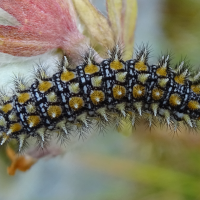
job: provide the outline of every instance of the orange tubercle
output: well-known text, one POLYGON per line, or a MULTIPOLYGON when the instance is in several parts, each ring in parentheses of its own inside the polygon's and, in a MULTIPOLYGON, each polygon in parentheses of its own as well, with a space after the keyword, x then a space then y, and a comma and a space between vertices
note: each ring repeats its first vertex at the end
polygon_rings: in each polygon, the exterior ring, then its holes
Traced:
POLYGON ((181 85, 184 85, 185 81, 185 77, 186 79, 185 75, 181 74, 176 76, 175 75, 174 81, 175 79, 175 82, 181 85))
POLYGON ((69 101, 69 105, 72 109, 76 111, 80 109, 84 106, 84 102, 82 98, 80 97, 72 97, 69 101))
POLYGON ((191 85, 191 88, 194 93, 199 94, 200 94, 200 85, 191 85))
POLYGON ((62 108, 59 106, 53 105, 55 106, 49 106, 47 110, 47 112, 49 116, 49 117, 54 118, 58 118, 62 113, 62 108))
POLYGON ((114 70, 119 70, 124 68, 123 64, 118 60, 114 60, 114 61, 110 63, 110 68, 114 70))
POLYGON ((155 100, 160 100, 162 98, 164 91, 158 88, 154 88, 152 91, 152 98, 155 100))
POLYGON ((156 74, 159 76, 163 76, 166 77, 167 75, 167 68, 164 66, 162 66, 156 70, 156 74))
POLYGON ((53 85, 50 81, 41 81, 43 82, 39 83, 38 88, 39 91, 43 93, 49 90, 53 85))
POLYGON ((105 96, 103 92, 99 90, 97 90, 93 91, 90 95, 90 97, 94 105, 97 105, 100 104, 103 100, 104 102, 105 96))
POLYGON ((69 82, 70 81, 76 77, 74 73, 74 72, 66 70, 67 71, 62 72, 60 79, 61 77, 61 81, 65 82, 69 82))
POLYGON ((91 64, 87 65, 84 69, 85 73, 88 74, 93 74, 99 71, 99 67, 95 65, 91 64))
POLYGON ((145 87, 141 85, 135 85, 133 88, 133 97, 137 99, 138 98, 140 98, 144 96, 145 94, 145 87))
POLYGON ((27 102, 31 97, 29 93, 20 93, 18 96, 18 103, 23 104, 27 102))
POLYGON ((3 105, 1 108, 1 110, 5 113, 7 113, 13 109, 13 107, 12 103, 10 103, 3 105))
POLYGON ((29 125, 29 127, 33 127, 37 126, 40 122, 41 120, 39 116, 35 115, 36 116, 29 116, 27 120, 27 122, 29 125))
POLYGON ((200 104, 196 101, 192 100, 193 101, 189 101, 188 104, 188 108, 191 110, 196 110, 200 108, 200 104))
POLYGON ((123 98, 126 94, 126 88, 124 87, 125 86, 115 85, 112 90, 113 90, 113 95, 115 99, 119 99, 123 98))
POLYGON ((148 69, 147 65, 142 61, 138 61, 140 62, 135 63, 135 69, 138 71, 147 71, 148 69))
POLYGON ((181 97, 177 94, 172 94, 169 99, 169 101, 170 105, 175 107, 176 106, 180 105, 181 103, 181 97))

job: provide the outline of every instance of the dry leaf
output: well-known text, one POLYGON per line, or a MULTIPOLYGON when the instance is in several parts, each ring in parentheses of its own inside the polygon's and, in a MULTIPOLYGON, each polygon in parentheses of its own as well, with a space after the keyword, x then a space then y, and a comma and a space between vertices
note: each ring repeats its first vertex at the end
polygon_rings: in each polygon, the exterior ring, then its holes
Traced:
POLYGON ((19 170, 24 172, 25 171, 26 171, 31 168, 32 165, 36 163, 37 159, 34 158, 30 156, 25 154, 26 155, 18 155, 8 146, 6 150, 7 155, 10 159, 12 163, 11 162, 11 166, 7 168, 7 171, 9 175, 15 175, 16 170, 19 170))
POLYGON ((110 47, 114 46, 114 35, 112 30, 106 18, 87 0, 73 0, 76 11, 82 23, 86 26, 87 30, 90 34, 96 41, 98 43, 105 47, 110 47))
POLYGON ((137 1, 135 0, 107 0, 107 10, 110 23, 113 30, 115 34, 115 40, 119 41, 124 45, 126 50, 124 54, 124 59, 126 60, 131 58, 132 57, 134 38, 134 32, 136 23, 137 13, 137 1))

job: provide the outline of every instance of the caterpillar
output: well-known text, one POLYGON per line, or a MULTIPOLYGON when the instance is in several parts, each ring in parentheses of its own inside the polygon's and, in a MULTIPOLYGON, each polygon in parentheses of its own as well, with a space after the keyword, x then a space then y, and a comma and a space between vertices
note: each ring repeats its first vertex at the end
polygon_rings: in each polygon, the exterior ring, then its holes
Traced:
POLYGON ((122 119, 128 120, 133 127, 136 121, 141 118, 146 119, 151 127, 155 119, 161 124, 165 123, 176 131, 180 122, 192 129, 197 129, 200 116, 200 73, 190 77, 188 66, 183 61, 178 64, 174 70, 170 66, 170 55, 164 55, 159 58, 158 64, 152 65, 148 64, 149 52, 148 47, 142 46, 136 53, 136 58, 125 61, 122 58, 122 49, 117 45, 110 51, 108 51, 108 58, 99 63, 95 62, 95 52, 91 47, 84 56, 82 64, 73 69, 71 68, 66 55, 64 55, 58 66, 57 72, 50 77, 45 67, 39 66, 35 70, 34 81, 29 87, 25 77, 16 76, 14 80, 15 88, 14 94, 9 96, 2 90, 0 94, 0 144, 3 145, 12 140, 18 140, 19 153, 22 150, 29 137, 36 137, 43 148, 49 134, 57 133, 67 138, 72 132, 77 131, 81 134, 88 131, 92 127, 97 127, 101 130, 112 122, 118 127, 122 119))

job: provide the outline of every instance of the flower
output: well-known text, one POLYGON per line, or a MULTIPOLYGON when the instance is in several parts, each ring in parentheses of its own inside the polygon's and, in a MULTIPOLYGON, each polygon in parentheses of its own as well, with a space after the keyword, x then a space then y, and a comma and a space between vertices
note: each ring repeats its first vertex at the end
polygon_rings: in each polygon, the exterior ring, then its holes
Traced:
POLYGON ((36 0, 33 1, 29 0, 14 1, 10 0, 2 0, 0 3, 0 7, 16 18, 20 25, 14 26, 0 26, 0 51, 6 53, 16 56, 33 56, 41 54, 45 52, 54 48, 60 48, 64 50, 69 53, 73 54, 76 50, 76 46, 83 41, 85 37, 79 32, 76 23, 76 16, 74 12, 73 7, 70 1, 56 0, 42 0, 44 1, 36 0))

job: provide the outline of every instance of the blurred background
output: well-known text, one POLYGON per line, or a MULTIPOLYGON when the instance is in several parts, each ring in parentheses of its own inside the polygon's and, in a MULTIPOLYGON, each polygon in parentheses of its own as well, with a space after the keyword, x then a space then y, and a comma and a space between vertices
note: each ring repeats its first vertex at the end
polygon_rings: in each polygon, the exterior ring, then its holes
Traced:
MULTIPOLYGON (((0 164, 0 200, 61 200, 65 199, 70 200, 85 199, 90 200, 161 200, 200 200, 200 137, 199 133, 183 129, 179 132, 173 133, 166 129, 153 128, 149 130, 144 126, 139 126, 134 130, 132 134, 127 133, 121 134, 111 130, 104 134, 94 134, 83 141, 81 140, 67 148, 66 154, 50 159, 41 159, 28 171, 24 173, 18 171, 14 177, 7 175, 6 169, 10 164, 9 160, 1 155, 0 164)), ((194 68, 199 68, 200 60, 199 52, 200 50, 200 0, 138 0, 138 16, 135 37, 135 47, 143 43, 149 43, 152 50, 150 62, 157 63, 157 57, 166 52, 170 52, 173 58, 172 64, 186 57, 194 68)), ((104 1, 94 0, 92 1, 102 13, 106 14, 104 1)))

